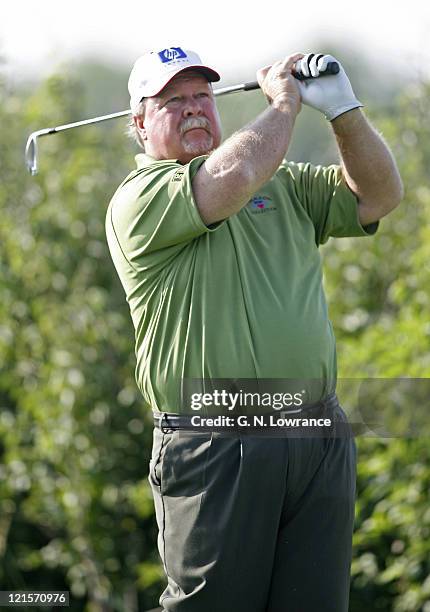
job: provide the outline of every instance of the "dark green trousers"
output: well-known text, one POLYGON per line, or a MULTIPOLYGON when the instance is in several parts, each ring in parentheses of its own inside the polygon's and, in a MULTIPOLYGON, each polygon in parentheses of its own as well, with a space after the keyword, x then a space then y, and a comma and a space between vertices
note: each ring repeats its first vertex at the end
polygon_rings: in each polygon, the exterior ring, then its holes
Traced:
MULTIPOLYGON (((356 449, 353 437, 329 437, 285 438, 235 433, 201 433, 155 429, 149 479, 153 492, 159 532, 158 546, 167 578, 167 586, 160 598, 162 610, 174 612, 348 612, 352 537, 354 513, 356 465, 356 449)), ((336 407, 333 418, 345 424, 347 420, 342 408, 336 407)))

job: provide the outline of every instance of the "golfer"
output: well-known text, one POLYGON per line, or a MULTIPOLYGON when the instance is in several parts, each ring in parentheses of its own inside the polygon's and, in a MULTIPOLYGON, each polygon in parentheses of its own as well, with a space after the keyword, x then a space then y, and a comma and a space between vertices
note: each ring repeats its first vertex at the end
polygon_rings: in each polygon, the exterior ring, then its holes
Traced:
MULTIPOLYGON (((328 418, 336 428, 349 423, 336 398, 336 362, 335 343, 323 290, 319 246, 331 237, 368 236, 376 233, 379 219, 395 208, 402 198, 402 185, 392 154, 365 117, 341 63, 338 74, 322 77, 333 56, 297 53, 257 71, 257 79, 269 105, 255 119, 221 143, 221 128, 212 88, 220 74, 202 63, 197 53, 177 47, 146 53, 134 64, 129 81, 134 135, 144 151, 136 157, 137 166, 121 184, 107 208, 106 229, 111 256, 125 291, 135 329, 136 379, 145 401, 154 413, 154 434, 149 479, 152 487, 159 530, 158 546, 168 583, 159 600, 163 610, 182 612, 347 612, 348 606, 355 491, 356 448, 352 435, 293 436, 272 435, 271 428, 238 426, 234 416, 248 414, 239 381, 300 381, 290 394, 282 413, 328 418), (329 121, 339 148, 340 166, 323 167, 285 160, 302 103, 315 108, 329 121), (193 393, 193 408, 184 407, 184 381, 233 380, 231 387, 212 395, 193 393), (219 428, 198 426, 215 407, 225 418, 219 428)), ((357 261, 366 244, 356 250, 357 261)))

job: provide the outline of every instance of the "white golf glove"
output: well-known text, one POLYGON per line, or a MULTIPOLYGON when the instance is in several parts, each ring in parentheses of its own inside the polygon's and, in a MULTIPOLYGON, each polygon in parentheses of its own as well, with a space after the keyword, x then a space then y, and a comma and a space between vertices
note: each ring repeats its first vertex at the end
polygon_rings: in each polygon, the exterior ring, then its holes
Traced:
POLYGON ((306 77, 318 77, 320 73, 325 71, 329 62, 337 62, 339 65, 339 73, 334 75, 328 75, 318 78, 310 78, 306 80, 298 82, 302 101, 303 103, 316 109, 323 113, 328 120, 331 121, 340 115, 355 108, 364 106, 355 96, 348 78, 341 64, 332 55, 312 54, 308 54, 295 64, 295 71, 301 73, 306 77))

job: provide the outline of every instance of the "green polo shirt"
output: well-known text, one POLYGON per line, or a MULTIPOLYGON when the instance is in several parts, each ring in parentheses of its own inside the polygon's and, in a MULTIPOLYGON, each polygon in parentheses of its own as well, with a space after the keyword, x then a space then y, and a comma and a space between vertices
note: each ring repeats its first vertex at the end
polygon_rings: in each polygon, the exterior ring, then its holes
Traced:
POLYGON ((237 214, 212 227, 207 227, 201 219, 193 196, 192 180, 207 156, 197 157, 185 166, 172 159, 159 161, 142 154, 136 157, 138 168, 123 181, 110 202, 106 217, 106 234, 112 258, 126 295, 135 329, 136 380, 146 402, 155 410, 178 412, 182 410, 180 403, 181 381, 186 379, 288 379, 301 381, 307 392, 306 401, 316 401, 335 388, 336 374, 335 341, 323 291, 321 261, 318 246, 332 237, 365 236, 375 232, 377 223, 364 229, 359 222, 356 198, 343 181, 339 166, 320 167, 284 161, 276 173, 237 214))

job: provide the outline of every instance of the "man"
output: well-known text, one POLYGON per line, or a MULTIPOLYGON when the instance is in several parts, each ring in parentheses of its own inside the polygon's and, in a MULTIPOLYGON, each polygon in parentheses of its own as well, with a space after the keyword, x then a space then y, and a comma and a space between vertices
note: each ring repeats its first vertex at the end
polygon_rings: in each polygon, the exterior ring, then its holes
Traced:
MULTIPOLYGON (((355 444, 353 438, 336 434, 348 422, 335 397, 336 371, 335 345, 322 287, 322 275, 318 246, 332 237, 363 236, 375 233, 379 219, 396 207, 402 196, 402 183, 388 148, 363 115, 343 67, 337 75, 322 77, 331 56, 295 54, 258 71, 257 78, 269 106, 254 120, 221 144, 220 122, 210 84, 220 78, 193 53, 178 47, 146 54, 135 63, 129 82, 135 134, 146 153, 137 156, 137 167, 119 187, 110 204, 105 222, 110 251, 129 303, 136 334, 136 381, 155 417, 154 439, 149 477, 154 496, 159 532, 159 548, 168 583, 159 601, 164 610, 188 612, 345 612, 348 608, 349 579, 355 492, 355 444), (329 417, 336 429, 334 435, 296 437, 268 434, 264 424, 255 433, 237 425, 199 429, 183 402, 185 382, 198 379, 205 385, 216 379, 228 379, 235 394, 200 396, 207 415, 221 397, 238 398, 242 381, 299 381, 298 400, 286 413, 329 417), (330 122, 339 147, 341 165, 324 168, 284 161, 302 102, 322 112, 330 122), (312 77, 301 83, 294 74, 312 77)), ((233 414, 232 404, 223 413, 233 414)))

